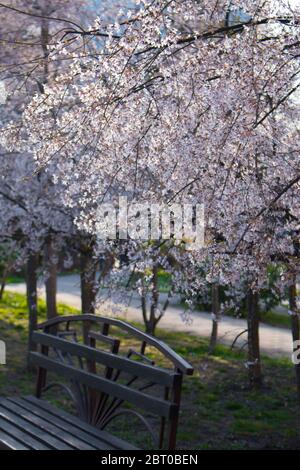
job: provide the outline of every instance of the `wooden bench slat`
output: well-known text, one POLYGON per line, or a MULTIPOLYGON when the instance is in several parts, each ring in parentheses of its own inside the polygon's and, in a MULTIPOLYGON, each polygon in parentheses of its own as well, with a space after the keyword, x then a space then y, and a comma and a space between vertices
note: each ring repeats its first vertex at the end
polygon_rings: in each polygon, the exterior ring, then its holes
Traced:
POLYGON ((0 430, 0 450, 31 450, 29 446, 25 446, 24 444, 7 434, 7 432, 4 432, 0 430))
POLYGON ((146 342, 148 345, 153 346, 157 349, 174 364, 174 366, 180 370, 184 374, 189 375, 193 375, 194 370, 192 366, 183 358, 168 346, 168 345, 156 338, 143 332, 136 327, 122 320, 110 317, 106 317, 93 314, 82 314, 78 315, 58 316, 39 325, 37 329, 43 330, 47 329, 49 331, 51 327, 66 323, 70 324, 74 322, 86 321, 90 321, 92 324, 107 325, 115 326, 133 335, 134 337, 146 342))
POLYGON ((0 430, 13 439, 17 442, 19 442, 21 447, 25 446, 32 450, 46 450, 50 448, 47 446, 38 439, 37 439, 25 431, 26 428, 22 427, 21 428, 16 425, 15 422, 10 419, 3 418, 1 414, 0 419, 0 430))
POLYGON ((1 401, 0 413, 0 417, 4 420, 12 425, 41 443, 44 446, 49 449, 49 448, 61 450, 71 450, 75 448, 75 447, 62 441, 60 438, 57 438, 51 434, 48 433, 47 430, 43 429, 39 426, 33 424, 19 415, 9 410, 3 406, 1 401))
POLYGON ((67 378, 76 380, 96 390, 99 390, 112 396, 136 405, 136 406, 157 414, 163 417, 170 418, 176 415, 178 409, 178 405, 155 397, 151 397, 143 392, 138 391, 96 375, 66 364, 59 361, 36 352, 31 352, 29 356, 31 363, 38 366, 60 374, 67 378))
POLYGON ((102 440, 112 446, 116 449, 123 450, 138 450, 136 447, 128 443, 117 437, 112 435, 105 431, 100 431, 88 424, 83 421, 77 417, 68 413, 62 409, 58 409, 45 400, 41 400, 33 396, 26 396, 21 398, 22 399, 43 409, 47 411, 55 416, 59 416, 65 420, 71 425, 73 425, 97 438, 99 437, 99 433, 101 433, 101 440, 102 440))
POLYGON ((116 339, 98 332, 90 331, 88 335, 89 338, 104 343, 108 344, 112 347, 119 347, 120 343, 120 340, 116 339))
POLYGON ((73 342, 51 335, 44 333, 34 332, 32 336, 33 341, 39 344, 56 348, 63 352, 66 352, 95 361, 111 368, 118 369, 138 377, 145 378, 158 384, 171 387, 173 385, 176 374, 172 371, 166 370, 132 360, 123 356, 119 356, 105 351, 101 351, 91 347, 73 342))
POLYGON ((21 397, 22 398, 7 398, 10 402, 18 405, 34 414, 38 415, 46 421, 54 424, 74 436, 98 450, 112 450, 112 446, 107 445, 104 441, 101 440, 101 431, 99 431, 97 438, 90 433, 88 433, 78 428, 75 424, 71 424, 67 421, 61 415, 61 410, 57 410, 57 415, 51 413, 33 403, 30 402, 21 397))
POLYGON ((73 447, 78 450, 92 450, 96 449, 89 444, 79 439, 71 434, 65 430, 55 425, 55 423, 45 420, 41 415, 39 416, 35 413, 29 411, 18 404, 12 402, 8 400, 3 400, 1 403, 2 407, 3 407, 14 413, 18 416, 32 424, 63 442, 73 447))

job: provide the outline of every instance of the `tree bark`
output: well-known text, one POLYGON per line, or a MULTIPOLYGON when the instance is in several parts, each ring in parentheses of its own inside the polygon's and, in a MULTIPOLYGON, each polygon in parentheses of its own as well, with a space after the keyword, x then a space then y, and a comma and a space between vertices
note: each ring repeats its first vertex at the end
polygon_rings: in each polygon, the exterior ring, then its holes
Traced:
POLYGON ((248 360, 249 380, 251 388, 259 389, 262 384, 261 363, 260 356, 259 333, 259 318, 258 297, 258 293, 254 292, 250 289, 247 294, 247 304, 248 316, 247 320, 248 326, 248 360))
MULTIPOLYGON (((150 318, 146 323, 146 333, 150 335, 155 336, 156 323, 155 322, 153 319, 154 318, 150 316, 150 318)), ((151 306, 150 309, 152 308, 151 306)))
POLYGON ((142 299, 142 304, 143 316, 145 325, 146 333, 155 336, 155 331, 157 325, 161 319, 168 305, 169 301, 165 302, 165 306, 159 316, 157 316, 157 311, 159 300, 158 274, 159 267, 156 265, 153 266, 152 283, 153 284, 152 291, 152 296, 149 315, 147 319, 146 311, 146 307, 145 300, 142 299))
POLYGON ((2 278, 1 279, 0 296, 0 300, 3 300, 4 290, 5 292, 6 283, 9 272, 7 268, 5 268, 3 272, 2 278))
POLYGON ((209 354, 214 354, 217 343, 218 335, 218 324, 220 320, 220 310, 219 289, 219 285, 217 284, 213 284, 212 287, 212 312, 213 316, 212 325, 212 330, 210 340, 209 350, 209 354))
POLYGON ((159 300, 158 281, 158 267, 154 264, 153 270, 153 274, 152 285, 153 283, 152 292, 152 300, 150 308, 150 315, 146 330, 148 334, 155 335, 155 332, 156 326, 159 320, 156 316, 157 309, 159 300))
MULTIPOLYGON (((32 340, 32 335, 37 326, 38 320, 37 294, 37 274, 36 274, 38 267, 38 258, 37 254, 31 254, 27 262, 26 276, 27 294, 27 299, 29 318, 29 327, 28 348, 28 352, 37 350, 36 345, 32 340)), ((31 370, 32 369, 28 362, 28 369, 31 370)))
MULTIPOLYGON (((297 312, 297 302, 296 281, 296 277, 294 274, 292 284, 289 288, 289 306, 291 313, 291 327, 293 343, 293 351, 298 350, 300 338, 299 318, 297 312)), ((295 370, 298 398, 300 401, 300 364, 295 364, 295 370)))
POLYGON ((96 289, 95 290, 96 275, 96 271, 95 262, 93 256, 93 249, 90 247, 84 249, 81 253, 81 303, 82 313, 95 313, 96 289))
POLYGON ((57 269, 56 265, 53 261, 54 251, 53 245, 53 241, 50 239, 46 241, 45 250, 45 259, 48 273, 47 279, 45 283, 46 289, 47 318, 47 319, 51 319, 57 316, 57 269))
MULTIPOLYGON (((47 83, 49 74, 48 64, 48 60, 47 59, 49 55, 48 44, 50 43, 49 24, 49 20, 47 19, 42 19, 41 26, 41 43, 43 52, 44 62, 43 60, 44 76, 43 85, 47 83)), ((47 12, 42 12, 42 14, 47 14, 47 12)))
POLYGON ((155 336, 156 323, 154 318, 153 317, 152 313, 151 315, 152 306, 150 306, 150 317, 146 322, 146 333, 150 335, 155 336))

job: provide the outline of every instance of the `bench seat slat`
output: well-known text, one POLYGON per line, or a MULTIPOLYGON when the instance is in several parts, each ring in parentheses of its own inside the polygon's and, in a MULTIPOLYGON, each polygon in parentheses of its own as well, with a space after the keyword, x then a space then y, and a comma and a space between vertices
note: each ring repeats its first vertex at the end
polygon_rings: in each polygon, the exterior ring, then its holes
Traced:
POLYGON ((49 449, 49 445, 48 447, 39 440, 34 438, 29 434, 27 432, 24 428, 20 428, 11 421, 0 417, 0 431, 4 433, 8 438, 12 438, 16 444, 18 441, 21 447, 27 446, 30 450, 44 450, 49 449))
POLYGON ((12 402, 9 400, 4 400, 1 402, 1 406, 27 421, 32 425, 36 426, 44 432, 51 435, 70 446, 78 450, 94 450, 94 448, 89 444, 79 439, 62 428, 55 425, 53 421, 51 422, 47 420, 42 416, 32 412, 23 407, 16 403, 12 402))
POLYGON ((51 405, 47 402, 41 400, 31 396, 17 398, 0 398, 0 449, 21 450, 123 450, 137 450, 137 448, 122 440, 104 431, 100 431, 68 413, 51 405), (52 435, 56 432, 56 438, 52 435))
POLYGON ((31 437, 35 440, 41 443, 44 449, 50 448, 54 449, 63 450, 70 450, 75 449, 75 447, 62 441, 60 437, 56 437, 51 434, 41 427, 31 423, 26 419, 25 419, 18 414, 9 410, 5 406, 5 399, 2 403, 1 399, 0 412, 0 417, 2 420, 1 426, 3 430, 4 421, 16 430, 18 429, 22 432, 31 437))
POLYGON ((159 398, 151 397, 144 393, 130 388, 126 386, 109 380, 92 373, 82 370, 36 352, 31 352, 29 357, 32 364, 60 374, 67 378, 77 380, 93 389, 98 390, 120 399, 136 405, 137 407, 141 407, 157 414, 163 417, 172 418, 178 410, 178 406, 173 403, 168 402, 159 398))
POLYGON ((6 432, 1 431, 0 429, 0 450, 32 450, 29 446, 24 444, 12 437, 6 432))
POLYGON ((9 398, 8 401, 19 406, 32 413, 41 417, 47 423, 52 423, 59 428, 64 430, 69 433, 73 436, 79 439, 84 443, 83 447, 85 447, 85 444, 91 444, 87 447, 92 448, 99 450, 111 450, 111 446, 108 445, 103 441, 98 438, 101 434, 99 431, 97 438, 90 433, 84 431, 80 429, 75 425, 70 423, 61 416, 61 410, 58 411, 59 415, 54 414, 47 411, 43 408, 32 403, 28 401, 23 398, 9 398))
POLYGON ((105 431, 101 431, 90 425, 86 423, 77 417, 61 409, 55 407, 45 400, 41 400, 33 396, 26 396, 21 398, 28 403, 47 411, 52 415, 63 419, 72 426, 84 431, 88 434, 102 441, 108 445, 108 449, 125 450, 138 450, 136 447, 121 439, 105 431))

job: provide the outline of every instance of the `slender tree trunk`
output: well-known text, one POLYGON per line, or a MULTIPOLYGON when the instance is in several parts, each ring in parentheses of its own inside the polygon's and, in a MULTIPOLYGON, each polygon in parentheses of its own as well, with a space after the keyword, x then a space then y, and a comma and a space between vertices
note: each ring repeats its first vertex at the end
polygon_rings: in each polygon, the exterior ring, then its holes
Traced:
POLYGON ((0 301, 4 300, 3 299, 3 297, 6 285, 6 279, 3 279, 2 277, 0 292, 0 301))
MULTIPOLYGON (((57 316, 57 306, 56 302, 57 292, 57 269, 52 259, 54 254, 53 243, 50 236, 46 241, 45 248, 45 257, 48 273, 47 279, 45 283, 46 291, 47 318, 51 319, 57 316)), ((44 74, 42 83, 40 87, 42 93, 44 93, 44 86, 47 82, 49 73, 48 66, 48 60, 47 60, 49 53, 48 46, 50 38, 49 31, 49 20, 46 18, 42 18, 41 21, 40 38, 44 61, 43 62, 44 74)), ((47 5, 41 8, 41 14, 46 17, 48 14, 48 7, 47 5)))
POLYGON ((212 325, 212 330, 210 340, 209 350, 209 354, 214 354, 217 343, 218 335, 218 324, 220 320, 220 310, 219 289, 219 285, 217 284, 213 284, 212 287, 212 312, 213 316, 212 325))
POLYGON ((96 270, 95 263, 93 257, 93 251, 90 247, 81 252, 81 295, 82 313, 95 313, 95 309, 96 291, 95 287, 96 277, 96 270))
MULTIPOLYGON (((35 254, 31 254, 27 262, 26 278, 27 292, 27 299, 29 318, 29 328, 28 347, 28 351, 36 351, 36 344, 32 340, 32 335, 37 326, 38 319, 37 296, 37 274, 36 274, 38 267, 38 256, 35 254)), ((28 363, 28 370, 32 369, 28 363)))
POLYGON ((143 290, 143 292, 141 298, 141 304, 143 319, 146 330, 147 333, 147 326, 148 322, 147 315, 147 302, 146 295, 143 290))
POLYGON ((154 264, 153 271, 153 277, 152 281, 153 285, 152 292, 152 300, 150 310, 150 318, 148 330, 147 332, 152 335, 155 335, 155 331, 158 321, 159 323, 159 318, 157 318, 157 311, 159 299, 158 280, 158 266, 154 264))
POLYGON ((149 315, 149 318, 146 318, 146 322, 144 312, 143 315, 146 329, 146 333, 150 334, 154 336, 156 327, 160 320, 162 316, 162 315, 157 316, 157 311, 159 300, 158 277, 158 266, 154 265, 153 269, 152 280, 153 287, 152 288, 152 296, 149 315))
POLYGON ((45 248, 45 258, 48 274, 47 279, 45 283, 46 289, 47 316, 48 319, 51 319, 57 316, 57 269, 56 265, 53 261, 54 253, 53 242, 50 238, 46 243, 45 248))
POLYGON ((154 336, 155 336, 155 332, 156 324, 152 313, 151 312, 153 308, 151 304, 150 309, 150 317, 147 321, 146 324, 146 333, 151 335, 154 336))
MULTIPOLYGON (((47 19, 42 19, 41 26, 41 43, 43 52, 44 62, 43 60, 44 76, 44 81, 43 79, 44 84, 46 84, 48 80, 49 73, 48 66, 48 61, 47 59, 49 55, 48 45, 50 41, 49 28, 49 20, 47 19)), ((42 10, 42 14, 46 16, 48 14, 47 12, 47 8, 46 10, 42 10)))
MULTIPOLYGON (((291 327, 293 343, 297 340, 297 346, 293 346, 293 351, 296 351, 298 348, 300 337, 299 318, 297 312, 297 303, 296 280, 296 276, 294 276, 292 285, 289 288, 289 305, 291 313, 291 327)), ((295 364, 295 370, 298 398, 300 401, 300 364, 295 364)))
POLYGON ((155 332, 156 326, 155 321, 152 320, 154 319, 150 317, 150 318, 146 323, 146 333, 150 335, 155 336, 155 332))
POLYGON ((7 269, 5 268, 3 272, 2 279, 1 279, 0 296, 0 300, 4 299, 3 298, 4 293, 6 285, 7 278, 9 273, 7 269))
POLYGON ((248 326, 248 364, 250 387, 258 389, 262 386, 261 362, 260 357, 259 334, 259 320, 258 297, 258 293, 251 290, 249 290, 247 294, 248 326))

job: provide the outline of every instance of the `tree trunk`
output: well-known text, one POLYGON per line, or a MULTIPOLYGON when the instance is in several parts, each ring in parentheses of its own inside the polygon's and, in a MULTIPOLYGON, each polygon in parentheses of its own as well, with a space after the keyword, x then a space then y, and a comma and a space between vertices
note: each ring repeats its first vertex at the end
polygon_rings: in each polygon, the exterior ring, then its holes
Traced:
MULTIPOLYGON (((46 84, 48 80, 49 72, 48 65, 48 61, 47 59, 49 55, 48 45, 50 41, 49 28, 49 20, 45 18, 46 19, 42 19, 41 26, 41 43, 43 52, 44 62, 43 60, 44 75, 43 84, 46 84)), ((47 14, 47 9, 46 11, 42 11, 42 14, 46 16, 47 14)))
POLYGON ((3 300, 3 297, 6 285, 7 278, 9 273, 7 269, 5 268, 3 273, 1 281, 0 294, 0 300, 3 300))
POLYGON ((247 296, 247 304, 248 316, 247 320, 248 326, 248 364, 250 387, 258 389, 261 387, 262 383, 261 364, 260 357, 259 334, 259 320, 258 297, 258 293, 251 290, 249 290, 247 296))
POLYGON ((147 301, 145 292, 143 291, 141 298, 141 305, 143 318, 146 331, 147 332, 148 319, 147 316, 147 301))
MULTIPOLYGON (((155 333, 156 323, 155 319, 151 313, 150 312, 150 317, 148 321, 147 319, 146 326, 146 333, 149 335, 155 336, 155 333)), ((152 310, 152 306, 151 305, 150 310, 152 310)))
POLYGON ((95 313, 96 290, 95 287, 96 275, 96 271, 95 262, 93 258, 93 252, 92 248, 86 248, 81 254, 81 295, 82 313, 95 313))
POLYGON ((3 279, 2 277, 0 292, 0 301, 4 300, 3 299, 3 297, 6 285, 6 279, 3 279))
POLYGON ((57 316, 57 269, 56 265, 53 261, 54 252, 53 243, 51 239, 46 241, 45 252, 45 259, 48 273, 47 279, 45 283, 46 289, 47 316, 47 319, 51 319, 57 316))
MULTIPOLYGON (((291 313, 291 327, 293 343, 293 350, 294 352, 298 350, 300 338, 299 319, 297 312, 297 303, 296 280, 296 276, 294 276, 292 285, 289 288, 289 306, 291 313)), ((300 364, 295 364, 295 370, 298 398, 300 401, 300 364)))
POLYGON ((218 333, 218 324, 220 320, 220 311, 219 290, 219 285, 217 284, 213 284, 212 287, 212 312, 213 316, 212 325, 212 330, 210 340, 209 350, 209 354, 214 354, 217 343, 218 333))
MULTIPOLYGON (((152 298, 150 308, 149 318, 145 321, 146 332, 148 334, 155 336, 155 330, 157 325, 162 317, 161 313, 157 318, 157 311, 159 300, 158 277, 158 266, 154 264, 153 268, 152 285, 153 283, 152 292, 152 298)), ((145 316, 144 315, 144 320, 145 320, 145 316)))
MULTIPOLYGON (((32 340, 32 335, 37 326, 38 318, 37 295, 37 276, 36 272, 38 267, 38 256, 35 254, 31 254, 27 262, 26 278, 27 292, 27 299, 29 318, 29 327, 28 348, 28 352, 36 350, 36 344, 32 340)), ((31 370, 29 363, 28 365, 28 369, 31 370)))

